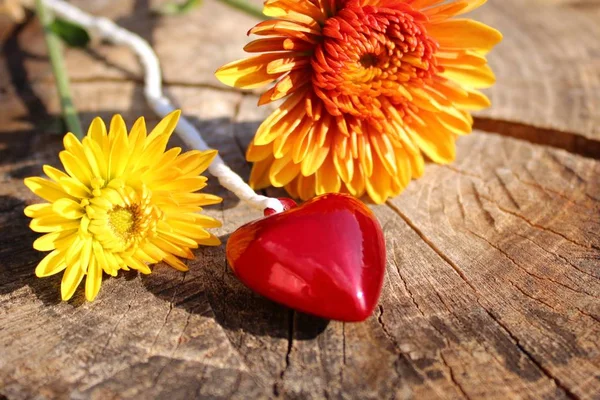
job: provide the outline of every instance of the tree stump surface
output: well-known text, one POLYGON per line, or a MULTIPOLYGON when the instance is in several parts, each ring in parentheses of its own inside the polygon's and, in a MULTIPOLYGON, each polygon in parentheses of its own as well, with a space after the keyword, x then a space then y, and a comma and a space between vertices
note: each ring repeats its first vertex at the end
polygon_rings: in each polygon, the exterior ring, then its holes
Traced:
MULTIPOLYGON (((0 395, 9 399, 212 398, 264 398, 483 399, 600 398, 600 47, 600 3, 594 0, 490 0, 474 17, 503 31, 506 40, 489 56, 499 82, 489 93, 495 106, 476 115, 476 132, 458 140, 457 160, 449 166, 428 165, 422 178, 411 183, 404 193, 380 206, 372 206, 385 231, 388 261, 383 292, 376 313, 363 323, 327 321, 289 310, 252 293, 236 279, 225 262, 225 246, 198 249, 185 274, 159 264, 149 276, 121 272, 117 278, 105 278, 97 300, 88 304, 81 289, 70 302, 60 302, 60 276, 38 279, 33 272, 43 254, 31 249, 37 235, 29 230, 23 207, 39 201, 21 184, 24 177, 42 174, 42 164, 57 165, 62 136, 58 103, 41 31, 34 17, 19 26, 0 19, 1 56, 0 61, 0 395)), ((242 57, 246 31, 257 21, 212 0, 184 16, 156 17, 148 11, 158 3, 145 0, 75 1, 85 9, 111 18, 147 38, 156 48, 164 70, 166 91, 231 166, 246 179, 250 171, 243 152, 269 108, 256 108, 257 93, 241 93, 221 86, 211 74, 221 64, 242 57)), ((139 65, 128 49, 94 42, 88 50, 68 49, 66 53, 74 100, 85 125, 98 114, 106 119, 119 112, 130 125, 139 116, 145 116, 150 127, 158 121, 143 99, 139 65)), ((224 196, 224 203, 206 210, 224 223, 216 232, 224 241, 240 225, 261 216, 212 181, 206 191, 224 196)))

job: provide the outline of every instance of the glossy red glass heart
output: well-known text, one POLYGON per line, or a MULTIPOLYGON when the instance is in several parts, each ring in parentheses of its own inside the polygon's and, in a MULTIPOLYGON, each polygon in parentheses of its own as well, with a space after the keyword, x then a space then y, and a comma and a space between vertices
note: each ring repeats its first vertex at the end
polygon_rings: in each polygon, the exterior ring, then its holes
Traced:
POLYGON ((347 321, 362 321, 370 315, 377 304, 382 285, 385 267, 385 243, 380 225, 371 210, 358 200, 348 195, 340 194, 327 194, 315 198, 295 208, 254 221, 239 228, 228 239, 226 251, 228 262, 240 280, 254 291, 270 299, 300 311, 326 318, 347 321))

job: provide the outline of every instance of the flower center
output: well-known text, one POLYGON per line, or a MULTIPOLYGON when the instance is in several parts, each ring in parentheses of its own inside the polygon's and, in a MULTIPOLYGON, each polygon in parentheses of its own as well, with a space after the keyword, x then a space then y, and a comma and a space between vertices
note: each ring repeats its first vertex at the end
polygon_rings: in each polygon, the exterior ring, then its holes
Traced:
POLYGON ((94 185, 94 198, 85 201, 86 212, 89 222, 83 230, 88 230, 105 250, 109 250, 114 253, 125 252, 136 247, 140 243, 154 236, 156 232, 157 226, 163 215, 159 208, 152 203, 152 193, 144 186, 136 189, 115 180, 107 185, 94 185))
POLYGON ((377 62, 377 57, 376 55, 371 53, 367 53, 360 57, 359 61, 361 65, 363 68, 367 68, 375 66, 377 62))
POLYGON ((127 241, 135 234, 140 218, 140 213, 139 206, 135 205, 131 205, 126 207, 117 206, 108 212, 108 223, 113 233, 121 238, 122 240, 127 241))
POLYGON ((312 81, 315 92, 323 101, 330 114, 335 115, 349 114, 361 119, 384 118, 381 109, 381 95, 401 110, 410 97, 406 87, 421 85, 439 70, 434 55, 438 44, 429 37, 422 22, 426 19, 422 14, 403 3, 384 8, 369 6, 362 7, 357 0, 350 0, 337 15, 327 20, 323 28, 323 40, 316 48, 311 62, 314 72, 312 81))

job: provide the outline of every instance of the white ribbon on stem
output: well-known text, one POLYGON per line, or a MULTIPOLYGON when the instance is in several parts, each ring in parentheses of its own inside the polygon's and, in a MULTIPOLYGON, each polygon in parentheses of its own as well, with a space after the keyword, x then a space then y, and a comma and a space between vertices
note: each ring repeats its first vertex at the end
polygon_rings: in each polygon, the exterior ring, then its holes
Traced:
MULTIPOLYGON (((169 99, 162 94, 162 79, 159 61, 154 51, 147 41, 138 35, 123 28, 106 18, 93 16, 62 0, 43 0, 45 4, 56 16, 81 26, 91 34, 96 35, 110 42, 127 46, 137 55, 144 71, 144 94, 149 104, 156 114, 162 117, 175 110, 169 99)), ((283 205, 278 199, 259 195, 238 175, 227 166, 218 154, 207 170, 216 177, 221 185, 234 193, 237 197, 258 209, 270 208, 278 212, 283 211, 283 205)), ((187 119, 182 116, 179 121, 175 131, 189 147, 200 150, 210 149, 199 132, 187 119)))

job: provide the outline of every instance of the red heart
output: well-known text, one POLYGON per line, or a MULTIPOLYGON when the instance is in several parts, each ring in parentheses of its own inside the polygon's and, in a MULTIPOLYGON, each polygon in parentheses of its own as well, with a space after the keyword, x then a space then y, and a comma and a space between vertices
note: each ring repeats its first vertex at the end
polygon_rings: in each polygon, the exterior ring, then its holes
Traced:
POLYGON ((226 249, 227 259, 234 272, 243 283, 259 294, 297 310, 326 318, 347 321, 362 321, 370 315, 377 304, 382 285, 385 267, 385 244, 381 227, 371 210, 358 200, 348 195, 340 194, 327 194, 315 198, 295 208, 254 221, 239 228, 229 238, 226 249))

